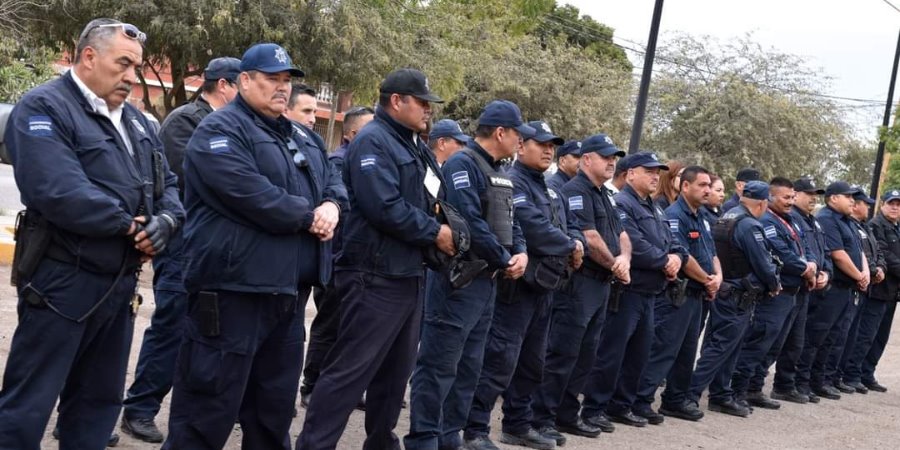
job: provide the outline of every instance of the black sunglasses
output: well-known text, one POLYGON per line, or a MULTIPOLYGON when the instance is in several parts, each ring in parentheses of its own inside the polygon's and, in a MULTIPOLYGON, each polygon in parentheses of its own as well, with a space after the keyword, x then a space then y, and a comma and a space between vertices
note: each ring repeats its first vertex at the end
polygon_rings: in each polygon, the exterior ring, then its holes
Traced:
POLYGON ((309 166, 309 162, 305 156, 300 150, 297 144, 293 139, 289 139, 287 143, 289 152, 291 152, 293 161, 296 167, 301 168, 301 169, 309 166))
POLYGON ((85 32, 85 36, 89 35, 94 29, 101 28, 121 28, 125 36, 142 44, 144 44, 147 36, 134 25, 126 23, 109 23, 107 24, 102 24, 92 27, 85 32))

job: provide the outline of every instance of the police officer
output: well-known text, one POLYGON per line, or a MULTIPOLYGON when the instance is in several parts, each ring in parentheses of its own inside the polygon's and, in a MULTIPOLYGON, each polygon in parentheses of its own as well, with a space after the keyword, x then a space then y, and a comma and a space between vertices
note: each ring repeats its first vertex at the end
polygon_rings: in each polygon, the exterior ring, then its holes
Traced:
MULTIPOLYGON (((332 348, 337 337, 340 320, 340 300, 334 289, 334 279, 333 276, 327 287, 321 288, 314 288, 314 300, 316 307, 316 314, 310 327, 310 334, 303 374, 303 382, 300 388, 301 406, 308 406, 309 397, 319 376, 325 357, 332 348)), ((343 131, 341 146, 329 155, 328 159, 340 177, 348 147, 360 130, 374 118, 374 111, 367 107, 355 107, 345 111, 342 126, 343 131)), ((342 248, 342 225, 345 221, 347 212, 342 210, 342 216, 332 240, 332 248, 333 260, 337 259, 342 248)))
POLYGON ((598 354, 584 392, 583 417, 589 418, 605 414, 612 421, 640 427, 649 423, 660 424, 664 418, 649 409, 634 408, 641 375, 646 366, 653 341, 654 306, 660 297, 664 297, 667 281, 674 281, 688 254, 671 233, 663 211, 654 204, 650 196, 659 188, 660 170, 669 170, 652 152, 637 152, 628 157, 627 185, 614 197, 620 218, 633 246, 630 274, 631 282, 623 286, 620 298, 609 301, 607 318, 600 339, 598 354))
POLYGON ((600 334, 603 327, 611 281, 615 279, 627 284, 630 280, 631 245, 604 184, 612 175, 617 158, 625 155, 606 134, 596 134, 584 140, 579 171, 562 189, 561 193, 575 217, 585 238, 588 257, 566 286, 554 293, 547 352, 542 383, 533 403, 533 425, 543 435, 553 437, 560 446, 559 432, 595 438, 603 431, 612 432, 615 426, 602 415, 593 416, 589 425, 579 415, 581 407, 579 396, 596 357, 600 334))
POLYGON ((468 222, 471 234, 470 257, 485 261, 487 269, 467 286, 454 288, 448 275, 441 272, 429 272, 421 340, 415 371, 412 376, 410 406, 410 432, 404 439, 405 449, 455 448, 462 445, 459 433, 465 425, 482 365, 486 339, 494 307, 497 277, 516 279, 523 275, 528 259, 520 229, 514 222, 512 204, 513 182, 499 171, 499 161, 512 156, 523 145, 523 139, 536 131, 523 122, 519 108, 513 102, 498 100, 487 104, 479 118, 474 139, 467 148, 458 152, 441 167, 448 184, 447 199, 468 222))
POLYGON ((290 448, 289 431, 302 362, 304 304, 312 285, 324 285, 330 275, 330 242, 341 209, 347 209, 346 192, 322 154, 323 143, 282 116, 291 88, 291 79, 304 73, 293 66, 286 50, 274 43, 263 43, 247 49, 241 61, 237 95, 231 103, 204 119, 190 140, 185 155, 185 202, 190 215, 185 227, 185 285, 189 294, 188 314, 175 377, 168 435, 163 449, 223 448, 236 421, 240 420, 245 448, 290 448))
MULTIPOLYGON (((791 214, 791 223, 799 228, 799 234, 804 243, 806 261, 816 264, 817 269, 814 286, 800 283, 800 289, 795 297, 794 306, 789 313, 778 337, 768 353, 762 368, 766 369, 777 361, 771 395, 771 399, 788 401, 802 404, 819 401, 815 394, 798 392, 795 384, 796 366, 804 345, 809 300, 811 292, 824 289, 828 283, 832 269, 830 262, 825 253, 825 240, 822 228, 813 214, 817 203, 817 198, 825 193, 824 189, 816 187, 811 179, 801 178, 794 182, 795 199, 791 214)), ((750 380, 749 391, 761 391, 764 386, 766 371, 758 371, 750 380)))
POLYGON ((886 388, 876 381, 874 375, 875 363, 883 350, 883 345, 879 348, 878 336, 886 322, 889 329, 900 290, 900 225, 900 190, 893 189, 886 192, 882 197, 882 203, 879 213, 868 223, 884 256, 886 270, 885 281, 872 287, 860 307, 856 338, 853 348, 843 368, 843 382, 863 393, 863 388, 878 392, 885 392, 886 388))
POLYGON ((576 175, 579 168, 579 163, 582 153, 582 142, 571 140, 558 147, 556 152, 557 164, 557 170, 547 178, 547 183, 548 187, 559 192, 563 186, 573 177, 576 175))
POLYGON ((584 239, 577 222, 557 192, 548 188, 544 181, 543 173, 551 164, 555 146, 563 143, 562 139, 554 135, 546 121, 533 121, 527 124, 536 130, 535 134, 527 136, 509 173, 514 185, 513 200, 516 218, 528 243, 529 266, 524 277, 509 283, 499 290, 485 350, 483 366, 464 433, 465 441, 473 441, 478 435, 488 442, 491 412, 498 397, 503 394, 503 425, 500 442, 538 448, 553 448, 557 441, 541 434, 532 427, 531 399, 541 382, 553 291, 567 281, 571 271, 580 268, 584 254, 584 239))
POLYGON ((783 328, 792 326, 787 321, 796 303, 796 297, 801 287, 812 288, 815 283, 817 264, 806 257, 809 250, 800 235, 802 231, 790 214, 796 196, 792 181, 782 177, 775 177, 769 182, 770 192, 768 210, 760 219, 766 238, 773 253, 782 263, 779 275, 782 290, 777 296, 760 300, 755 306, 751 322, 743 341, 732 378, 731 386, 736 398, 744 400, 752 406, 768 409, 780 409, 780 403, 771 399, 762 392, 767 366, 766 358, 776 344, 783 328))
POLYGON ((818 396, 834 400, 840 399, 840 392, 832 386, 831 380, 825 378, 826 363, 835 339, 827 339, 833 330, 837 328, 839 320, 852 303, 855 290, 867 290, 870 279, 868 263, 862 250, 858 232, 853 225, 849 216, 854 204, 853 195, 857 190, 845 182, 839 181, 831 184, 826 188, 826 207, 816 214, 825 234, 826 249, 834 267, 834 275, 830 289, 813 293, 809 305, 805 344, 797 367, 796 386, 801 393, 811 392, 818 396))
MULTIPOLYGON (((150 325, 145 331, 133 382, 126 395, 121 426, 122 430, 140 440, 152 443, 162 442, 163 436, 153 421, 163 400, 171 388, 177 354, 181 340, 180 327, 187 310, 188 299, 183 282, 183 266, 182 235, 179 229, 174 233, 166 250, 153 258, 154 274, 154 297, 155 307, 150 325)), ((239 72, 240 59, 227 57, 212 59, 204 71, 204 81, 197 99, 172 111, 163 123, 159 135, 165 150, 166 158, 172 166, 172 170, 178 177, 179 195, 182 199, 184 186, 182 164, 187 143, 201 120, 214 110, 223 108, 237 93, 236 82, 239 72)))
POLYGON ((26 213, 19 224, 15 273, 18 295, 19 325, 13 336, 0 394, 0 449, 39 450, 44 431, 58 397, 60 449, 98 449, 106 446, 119 414, 135 317, 140 300, 136 293, 137 275, 142 261, 164 250, 173 231, 180 226, 184 215, 178 196, 175 176, 169 169, 160 143, 145 116, 126 101, 142 67, 144 34, 134 26, 109 19, 95 19, 87 24, 76 43, 74 67, 64 75, 28 92, 11 112, 5 136, 26 213))
POLYGON ((350 210, 343 231, 343 249, 335 264, 335 290, 341 302, 341 320, 337 340, 328 355, 329 362, 320 374, 310 400, 303 429, 297 440, 297 449, 334 449, 360 396, 367 391, 367 436, 364 449, 398 448, 399 441, 392 431, 397 422, 406 385, 413 367, 422 316, 425 271, 423 250, 435 246, 448 256, 456 253, 452 230, 435 219, 428 196, 442 198, 445 187, 435 162, 418 134, 426 129, 431 113, 431 103, 443 101, 431 92, 425 74, 415 69, 399 69, 387 75, 380 85, 380 97, 374 120, 362 130, 350 144, 345 161, 343 175, 350 197, 350 210), (425 183, 430 175, 437 183, 425 183))
POLYGON ((687 166, 680 177, 681 184, 679 198, 665 210, 671 232, 690 253, 682 271, 682 277, 687 278, 670 284, 666 296, 657 298, 654 308, 655 320, 655 334, 648 364, 641 377, 635 411, 651 411, 657 387, 666 379, 659 414, 695 421, 703 417, 703 413, 688 397, 700 332, 702 304, 714 298, 722 281, 720 264, 716 255, 709 222, 702 210, 711 193, 711 182, 709 173, 705 168, 697 166, 687 166))
POLYGON ((767 297, 774 297, 780 289, 775 265, 761 224, 758 220, 767 210, 769 194, 769 184, 759 181, 749 181, 743 187, 740 205, 726 213, 713 227, 713 236, 723 272, 723 282, 715 300, 711 305, 709 321, 706 327, 704 340, 691 383, 691 401, 698 402, 704 390, 709 387, 709 410, 746 418, 751 411, 745 403, 737 401, 730 386, 730 382, 745 331, 749 325, 753 309, 753 304, 767 297))
POLYGON ((456 121, 449 119, 442 119, 434 124, 429 134, 428 145, 433 153, 438 164, 442 166, 453 154, 462 149, 465 148, 470 138, 463 133, 459 125, 456 121))
POLYGON ((730 199, 726 201, 722 208, 725 213, 740 205, 739 204, 742 196, 743 189, 747 182, 751 181, 760 180, 760 173, 758 170, 751 167, 739 169, 736 175, 735 188, 735 192, 730 199))
MULTIPOLYGON (((857 392, 857 386, 851 386, 843 381, 843 370, 853 352, 859 329, 859 315, 860 305, 866 302, 870 291, 883 282, 887 268, 884 256, 868 223, 869 211, 876 202, 865 194, 861 187, 854 196, 855 204, 851 211, 852 223, 859 234, 861 245, 868 264, 872 280, 868 290, 856 292, 857 297, 840 321, 839 334, 827 362, 826 371, 826 376, 831 378, 833 386, 841 392, 851 394, 857 392)), ((860 393, 867 393, 868 389, 861 385, 860 393)))

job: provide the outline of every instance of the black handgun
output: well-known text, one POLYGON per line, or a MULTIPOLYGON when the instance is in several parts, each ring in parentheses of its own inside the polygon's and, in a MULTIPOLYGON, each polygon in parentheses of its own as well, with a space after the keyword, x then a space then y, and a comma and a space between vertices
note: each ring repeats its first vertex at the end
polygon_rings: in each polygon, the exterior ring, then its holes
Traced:
POLYGON ((458 256, 451 261, 448 271, 451 284, 454 289, 460 289, 467 286, 488 267, 487 261, 481 260, 474 260, 470 261, 464 260, 458 256))
POLYGON ((23 210, 17 214, 14 236, 16 242, 10 279, 11 285, 15 286, 19 279, 28 279, 33 275, 48 249, 51 241, 54 230, 52 224, 39 214, 33 211, 23 210))
POLYGON ((607 312, 618 312, 621 298, 624 288, 622 284, 615 280, 610 284, 610 290, 607 308, 607 312))
POLYGON ((686 290, 689 280, 686 278, 676 278, 675 280, 670 282, 667 287, 666 292, 673 306, 679 307, 685 303, 686 299, 686 290))

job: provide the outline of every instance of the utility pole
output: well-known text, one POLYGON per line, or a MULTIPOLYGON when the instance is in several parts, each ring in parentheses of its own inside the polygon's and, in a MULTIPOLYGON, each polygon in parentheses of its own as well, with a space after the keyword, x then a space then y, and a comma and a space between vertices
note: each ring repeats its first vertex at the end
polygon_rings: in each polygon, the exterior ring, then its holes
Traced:
MULTIPOLYGON (((898 33, 898 39, 894 57, 892 70, 882 125, 885 129, 889 126, 891 113, 893 104, 894 90, 898 69, 898 63, 900 63, 900 33, 898 33)), ((870 191, 870 197, 877 199, 880 180, 883 169, 884 158, 885 154, 885 139, 882 137, 879 142, 871 186, 870 191)))
POLYGON ((656 0, 652 20, 650 33, 647 46, 638 96, 635 114, 629 146, 629 153, 633 153, 638 152, 639 148, 646 107, 654 60, 663 4, 663 0, 656 0))

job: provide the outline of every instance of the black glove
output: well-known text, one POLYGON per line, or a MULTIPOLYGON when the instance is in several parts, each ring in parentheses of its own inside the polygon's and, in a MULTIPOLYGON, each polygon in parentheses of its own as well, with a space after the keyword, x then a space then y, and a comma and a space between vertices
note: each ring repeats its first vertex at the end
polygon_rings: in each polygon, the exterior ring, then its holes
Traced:
POLYGON ((144 226, 144 230, 147 234, 147 237, 151 242, 153 248, 157 254, 162 252, 166 247, 170 239, 175 227, 174 219, 164 214, 150 216, 147 222, 144 226))

